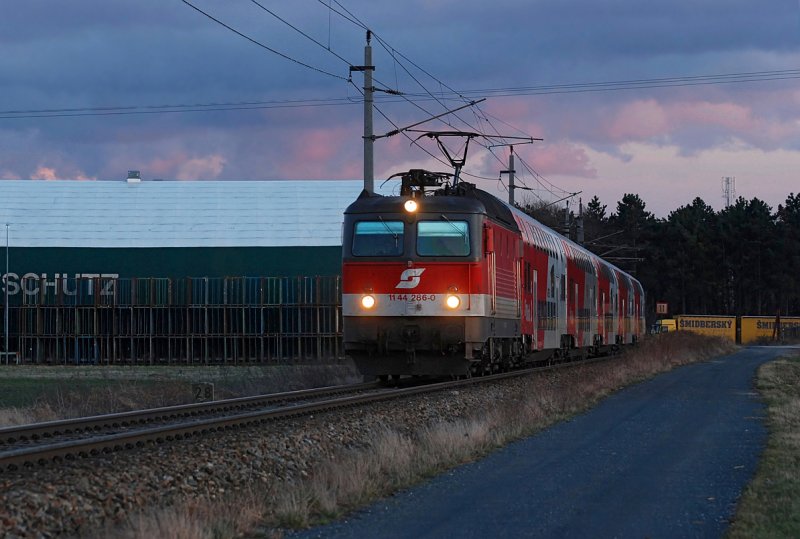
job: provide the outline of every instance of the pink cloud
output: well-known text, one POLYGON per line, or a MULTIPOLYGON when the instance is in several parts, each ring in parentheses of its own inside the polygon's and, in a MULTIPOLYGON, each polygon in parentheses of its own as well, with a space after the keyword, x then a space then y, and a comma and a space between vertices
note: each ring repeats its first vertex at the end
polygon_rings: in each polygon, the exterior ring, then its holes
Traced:
POLYGON ((182 180, 216 179, 222 172, 227 161, 224 157, 218 154, 208 156, 193 158, 186 161, 180 165, 177 171, 176 178, 182 180))
MULTIPOLYGON (((500 100, 492 100, 488 105, 484 104, 480 105, 490 114, 489 119, 491 123, 500 133, 505 135, 516 136, 520 135, 512 126, 524 132, 530 133, 533 136, 540 136, 543 128, 530 120, 531 117, 537 115, 538 111, 532 110, 532 106, 535 102, 528 99, 509 98, 500 100)), ((488 132, 493 132, 492 126, 481 125, 488 132)))
POLYGON ((705 102, 681 102, 668 106, 667 113, 674 126, 682 123, 689 124, 699 124, 720 126, 739 131, 752 130, 756 123, 753 117, 751 109, 734 103, 715 103, 705 102))
POLYGON ((648 138, 665 134, 670 131, 671 127, 668 114, 664 107, 654 100, 645 100, 626 104, 616 115, 608 129, 608 136, 614 140, 626 140, 648 138))
POLYGON ((530 152, 531 158, 526 160, 542 175, 561 175, 591 178, 596 177, 597 173, 584 149, 565 141, 547 144, 530 152))
POLYGON ((3 170, 5 171, 0 172, 0 180, 18 180, 22 178, 17 174, 12 171, 8 170, 3 170))
POLYGON ((351 154, 351 146, 359 143, 348 126, 338 128, 329 128, 313 129, 296 132, 292 137, 285 140, 288 145, 276 159, 275 165, 279 174, 284 178, 331 178, 354 177, 360 177, 362 173, 362 163, 360 159, 356 162, 345 157, 351 154))
POLYGON ((684 129, 713 127, 727 131, 730 137, 737 137, 747 140, 758 140, 775 142, 792 135, 797 135, 800 130, 794 122, 788 122, 782 119, 774 119, 759 117, 751 107, 732 102, 684 101, 672 103, 662 103, 652 99, 636 101, 622 106, 613 116, 607 130, 608 137, 614 142, 639 141, 662 137, 670 137, 684 129))
MULTIPOLYGON (((302 135, 302 139, 300 145, 293 148, 295 154, 300 151, 305 159, 317 161, 325 161, 331 159, 338 151, 342 144, 343 133, 337 129, 317 129, 302 135)), ((302 157, 299 155, 295 155, 297 158, 302 157)))
POLYGON ((140 170, 143 179, 147 180, 151 179, 204 180, 216 179, 222 174, 228 161, 222 154, 217 153, 198 156, 189 156, 186 151, 179 149, 167 150, 161 149, 161 156, 155 157, 145 160, 138 157, 128 155, 116 156, 112 168, 122 174, 117 179, 123 179, 126 170, 140 170))
POLYGON ((58 172, 56 168, 39 165, 33 173, 28 178, 32 180, 43 180, 50 181, 60 179, 66 179, 84 181, 91 181, 96 180, 96 177, 88 176, 82 171, 71 165, 67 165, 61 168, 61 172, 58 172))
POLYGON ((142 173, 146 175, 152 175, 152 177, 170 178, 181 165, 187 162, 188 156, 183 152, 177 152, 165 157, 156 157, 145 164, 142 169, 142 173))
POLYGON ((43 166, 39 165, 32 175, 31 173, 30 179, 35 180, 56 180, 57 178, 55 169, 53 168, 43 166))

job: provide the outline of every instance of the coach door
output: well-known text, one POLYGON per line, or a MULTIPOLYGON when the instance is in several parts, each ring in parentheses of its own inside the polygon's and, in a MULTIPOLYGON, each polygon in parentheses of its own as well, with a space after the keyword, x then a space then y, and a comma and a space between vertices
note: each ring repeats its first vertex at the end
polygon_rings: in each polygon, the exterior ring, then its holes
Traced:
POLYGON ((598 304, 598 333, 602 336, 602 340, 603 344, 607 343, 608 330, 605 313, 606 309, 606 291, 601 292, 601 296, 600 300, 598 304))
POLYGON ((612 331, 615 341, 615 342, 620 333, 618 310, 619 308, 617 297, 619 291, 615 288, 611 293, 612 311, 612 331))
POLYGON ((533 268, 532 277, 531 311, 532 315, 533 329, 532 334, 533 336, 532 349, 538 350, 538 330, 539 328, 537 308, 538 280, 538 271, 533 268))
POLYGON ((488 268, 488 284, 490 293, 491 305, 490 307, 492 315, 496 314, 496 293, 497 289, 496 276, 496 257, 494 241, 494 231, 488 224, 484 224, 484 234, 486 261, 488 268))
POLYGON ((578 286, 576 281, 571 278, 567 280, 567 288, 566 297, 567 301, 566 305, 567 313, 567 333, 577 339, 577 315, 578 293, 578 286))

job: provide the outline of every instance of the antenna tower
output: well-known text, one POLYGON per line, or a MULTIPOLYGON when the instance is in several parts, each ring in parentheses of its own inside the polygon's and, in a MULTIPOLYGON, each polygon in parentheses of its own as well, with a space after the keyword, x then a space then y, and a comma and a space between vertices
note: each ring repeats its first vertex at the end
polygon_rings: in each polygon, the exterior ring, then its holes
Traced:
POLYGON ((735 177, 722 177, 722 184, 723 198, 725 202, 725 208, 730 207, 734 202, 736 197, 735 184, 735 177))

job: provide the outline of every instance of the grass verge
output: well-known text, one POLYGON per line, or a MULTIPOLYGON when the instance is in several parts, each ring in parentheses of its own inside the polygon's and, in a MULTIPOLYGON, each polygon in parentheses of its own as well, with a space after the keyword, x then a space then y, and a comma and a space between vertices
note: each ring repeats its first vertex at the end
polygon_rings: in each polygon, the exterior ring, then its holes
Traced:
POLYGON ((745 490, 738 506, 736 515, 728 534, 733 539, 758 537, 763 538, 800 538, 800 355, 762 365, 758 372, 757 387, 767 402, 769 438, 755 477, 745 490))
POLYGON ((732 351, 735 347, 726 341, 703 337, 686 332, 654 336, 616 360, 560 371, 548 372, 525 378, 500 401, 488 403, 478 413, 453 422, 436 422, 402 430, 378 427, 367 448, 338 450, 334 458, 319 461, 305 480, 277 482, 266 491, 252 491, 245 497, 213 502, 194 501, 137 515, 123 530, 117 529, 113 534, 133 538, 144 538, 156 533, 161 536, 180 537, 183 529, 191 523, 192 530, 205 530, 197 537, 232 537, 246 535, 265 537, 281 537, 281 528, 296 528, 322 523, 341 516, 376 499, 412 485, 454 466, 477 459, 512 441, 535 433, 559 421, 591 408, 602 398, 623 387, 685 364, 700 361, 732 351), (225 508, 247 508, 237 512, 225 508))
POLYGON ((335 365, 281 365, 258 367, 167 367, 28 366, 0 368, 0 427, 30 423, 189 403, 193 401, 192 383, 197 382, 209 382, 215 385, 215 398, 219 399, 358 382, 361 378, 351 364, 335 365))

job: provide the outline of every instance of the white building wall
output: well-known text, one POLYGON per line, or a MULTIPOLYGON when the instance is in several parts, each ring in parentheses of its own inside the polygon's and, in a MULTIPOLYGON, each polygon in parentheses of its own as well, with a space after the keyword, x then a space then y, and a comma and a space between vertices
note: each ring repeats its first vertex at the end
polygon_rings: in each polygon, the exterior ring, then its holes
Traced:
POLYGON ((362 181, 348 180, 257 181, 144 181, 136 183, 121 181, 83 181, 1 180, 0 185, 0 231, 4 236, 5 223, 10 224, 10 244, 14 247, 247 247, 332 246, 341 245, 341 225, 345 208, 356 199, 363 187, 362 181))

